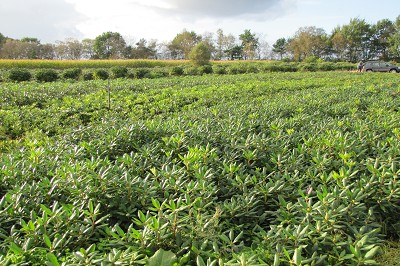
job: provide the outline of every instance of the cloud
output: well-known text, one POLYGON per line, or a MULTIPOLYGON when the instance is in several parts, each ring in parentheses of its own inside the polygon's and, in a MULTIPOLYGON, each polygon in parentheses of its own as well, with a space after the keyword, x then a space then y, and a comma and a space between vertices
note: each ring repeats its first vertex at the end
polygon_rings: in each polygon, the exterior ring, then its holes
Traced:
POLYGON ((61 40, 72 36, 77 37, 81 36, 80 32, 76 29, 75 25, 79 23, 84 17, 74 9, 72 5, 67 3, 63 0, 1 0, 0 5, 0 17, 1 33, 11 38, 34 37, 39 39, 42 43, 49 42, 53 42, 57 40, 61 40))
POLYGON ((290 8, 290 3, 296 2, 292 0, 215 0, 162 0, 157 2, 163 4, 163 6, 157 8, 172 15, 179 16, 186 19, 190 18, 193 20, 204 18, 216 18, 221 19, 238 17, 258 20, 264 18, 277 17, 285 13, 286 9, 290 8), (264 15, 270 15, 267 17, 264 15))

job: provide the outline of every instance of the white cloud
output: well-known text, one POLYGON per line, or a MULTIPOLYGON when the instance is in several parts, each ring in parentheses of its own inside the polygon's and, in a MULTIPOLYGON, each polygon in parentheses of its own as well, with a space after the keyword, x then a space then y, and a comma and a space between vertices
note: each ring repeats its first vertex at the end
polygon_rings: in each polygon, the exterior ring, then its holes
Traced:
POLYGON ((86 37, 93 38, 106 31, 116 31, 125 36, 133 36, 137 38, 156 39, 163 41, 170 40, 183 29, 193 30, 200 34, 206 31, 215 31, 219 28, 223 28, 227 32, 235 34, 249 28, 249 21, 270 21, 284 14, 295 6, 296 0, 254 0, 250 2, 247 0, 204 0, 200 1, 196 0, 115 0, 111 2, 106 0, 65 0, 74 5, 75 9, 85 15, 87 19, 76 26, 86 37))
POLYGON ((0 17, 1 33, 12 38, 33 37, 37 38, 43 42, 52 42, 69 36, 82 37, 81 33, 74 27, 85 17, 74 9, 73 6, 67 3, 63 0, 1 0, 0 5, 0 17))

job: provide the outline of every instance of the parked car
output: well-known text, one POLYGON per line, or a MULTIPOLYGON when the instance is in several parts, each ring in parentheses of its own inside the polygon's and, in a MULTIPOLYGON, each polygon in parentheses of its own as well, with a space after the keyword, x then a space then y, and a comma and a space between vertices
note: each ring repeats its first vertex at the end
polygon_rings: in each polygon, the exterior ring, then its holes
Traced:
POLYGON ((366 61, 364 65, 363 70, 365 72, 385 72, 398 73, 400 72, 400 68, 397 66, 387 62, 381 61, 366 61))

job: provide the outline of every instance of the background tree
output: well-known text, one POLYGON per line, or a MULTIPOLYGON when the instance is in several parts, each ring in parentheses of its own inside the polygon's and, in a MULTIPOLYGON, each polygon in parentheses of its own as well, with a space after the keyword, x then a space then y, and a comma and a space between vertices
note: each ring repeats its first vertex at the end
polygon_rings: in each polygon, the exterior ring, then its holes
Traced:
POLYGON ((389 46, 388 50, 389 52, 390 57, 396 59, 399 63, 400 59, 400 15, 399 15, 393 24, 394 29, 394 33, 388 38, 389 46))
POLYGON ((338 61, 345 61, 347 56, 348 42, 348 41, 342 32, 340 27, 336 27, 332 32, 332 33, 330 37, 330 41, 333 52, 335 55, 338 61))
POLYGON ((175 37, 168 46, 169 51, 170 50, 172 58, 177 59, 187 59, 190 52, 196 44, 200 42, 202 37, 198 35, 193 31, 190 32, 186 30, 183 30, 183 31, 175 36, 175 37))
POLYGON ((207 45, 209 50, 211 54, 211 59, 215 58, 216 48, 215 46, 214 33, 210 32, 206 32, 201 35, 201 42, 203 42, 207 45))
POLYGON ((94 53, 94 57, 100 59, 119 59, 124 58, 125 51, 126 47, 126 43, 124 39, 119 32, 105 32, 95 38, 94 43, 93 49, 94 53))
POLYGON ((55 45, 53 44, 48 43, 46 44, 42 44, 40 45, 39 58, 42 59, 49 60, 53 60, 56 58, 55 51, 55 45))
POLYGON ((193 48, 189 54, 189 58, 193 64, 198 66, 205 65, 209 64, 209 63, 211 56, 211 52, 209 44, 206 42, 202 41, 195 46, 193 48))
POLYGON ((245 60, 249 59, 253 59, 255 58, 256 50, 259 44, 259 41, 255 34, 251 33, 252 32, 248 29, 246 29, 243 33, 239 35, 239 39, 241 40, 242 44, 241 44, 243 51, 243 55, 245 60))
POLYGON ((255 55, 257 59, 262 60, 268 59, 272 57, 272 54, 271 47, 266 39, 265 35, 261 34, 258 34, 257 39, 258 37, 259 43, 256 49, 256 55, 255 55))
POLYGON ((72 38, 68 38, 64 40, 66 41, 58 42, 55 48, 56 57, 59 59, 76 60, 82 59, 83 51, 83 47, 82 43, 78 40, 72 38))
POLYGON ((232 56, 228 56, 227 51, 233 50, 231 49, 236 46, 236 40, 235 36, 231 34, 225 35, 222 29, 218 29, 217 32, 216 37, 215 58, 217 60, 228 59, 232 56))
POLYGON ((387 19, 384 19, 379 21, 371 27, 371 37, 372 37, 369 55, 370 58, 378 57, 384 60, 389 60, 389 48, 390 44, 389 41, 390 37, 396 33, 396 30, 393 22, 387 19))
POLYGON ((94 42, 96 42, 92 39, 86 38, 81 41, 82 47, 82 59, 90 59, 94 58, 95 54, 94 53, 94 42))
POLYGON ((325 32, 322 28, 316 28, 314 25, 309 27, 302 27, 296 32, 295 36, 288 41, 287 50, 292 53, 294 60, 301 61, 308 57, 312 56, 320 58, 323 56, 324 50, 326 47, 328 37, 325 32))
POLYGON ((155 40, 151 41, 148 45, 147 40, 146 40, 142 38, 137 42, 136 43, 134 47, 130 46, 127 47, 127 51, 126 56, 127 58, 140 59, 144 59, 155 58, 156 54, 157 50, 156 52, 157 43, 155 40))
POLYGON ((273 45, 272 51, 277 54, 279 55, 279 59, 282 60, 284 55, 287 53, 287 40, 284 38, 279 38, 273 45))
POLYGON ((341 34, 337 39, 336 36, 332 36, 333 42, 333 47, 341 47, 341 54, 343 54, 346 61, 355 62, 359 61, 361 59, 369 59, 369 50, 372 38, 371 34, 370 25, 363 20, 358 19, 351 19, 349 24, 346 24, 340 27, 338 27, 334 30, 334 34, 341 34), (339 44, 341 45, 335 45, 337 40, 339 44))
POLYGON ((225 51, 225 53, 229 56, 230 60, 242 60, 243 58, 243 49, 242 45, 236 45, 231 48, 225 51))
POLYGON ((1 57, 8 59, 40 59, 40 43, 38 39, 34 38, 24 38, 20 40, 7 39, 5 43, 3 44, 1 52, 1 57))
POLYGON ((1 32, 0 34, 0 52, 1 50, 1 49, 4 43, 5 43, 7 39, 1 32))
POLYGON ((39 59, 40 57, 40 41, 36 38, 29 37, 25 37, 20 40, 20 53, 22 53, 22 58, 31 59, 39 59))

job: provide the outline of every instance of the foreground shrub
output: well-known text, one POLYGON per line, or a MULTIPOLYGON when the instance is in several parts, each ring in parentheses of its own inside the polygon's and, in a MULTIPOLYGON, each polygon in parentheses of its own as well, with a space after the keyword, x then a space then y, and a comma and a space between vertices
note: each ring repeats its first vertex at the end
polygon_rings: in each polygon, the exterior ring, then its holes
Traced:
POLYGON ((84 81, 93 80, 94 78, 94 73, 91 71, 87 71, 83 73, 83 79, 84 81))
POLYGON ((8 74, 8 80, 17 82, 28 81, 32 78, 32 74, 26 69, 23 69, 18 68, 14 69, 11 69, 8 74))
POLYGON ((59 77, 57 72, 55 70, 51 69, 43 69, 36 72, 36 73, 35 77, 37 81, 42 82, 52 82, 57 81, 59 77))
POLYGON ((151 71, 149 71, 149 72, 145 74, 144 78, 148 78, 152 79, 165 77, 169 74, 161 69, 155 69, 151 71))
POLYGON ((247 67, 246 65, 241 63, 242 64, 234 64, 230 65, 227 69, 227 73, 230 74, 243 74, 247 72, 247 67))
POLYGON ((145 68, 139 68, 135 70, 134 73, 135 78, 142 79, 140 78, 145 78, 146 75, 150 72, 149 69, 145 68))
POLYGON ((128 69, 126 67, 120 66, 115 66, 117 67, 112 67, 111 69, 112 77, 115 78, 126 78, 128 74, 128 69))
POLYGON ((184 75, 191 76, 199 75, 199 68, 194 66, 189 66, 185 68, 184 71, 184 75))
POLYGON ((213 69, 211 65, 202 65, 204 66, 200 66, 198 70, 199 74, 211 74, 213 73, 213 69))
POLYGON ((74 68, 72 69, 66 69, 62 74, 62 78, 67 79, 71 79, 78 80, 81 74, 82 74, 82 70, 79 68, 74 68))
POLYGON ((217 74, 222 75, 227 73, 226 70, 225 66, 221 65, 214 65, 213 68, 213 73, 217 74))
POLYGON ((109 74, 106 70, 102 69, 96 69, 94 73, 94 79, 98 79, 105 80, 109 78, 109 74))
POLYGON ((184 71, 182 67, 180 66, 174 66, 176 67, 172 67, 169 74, 172 76, 180 76, 184 74, 184 71))

